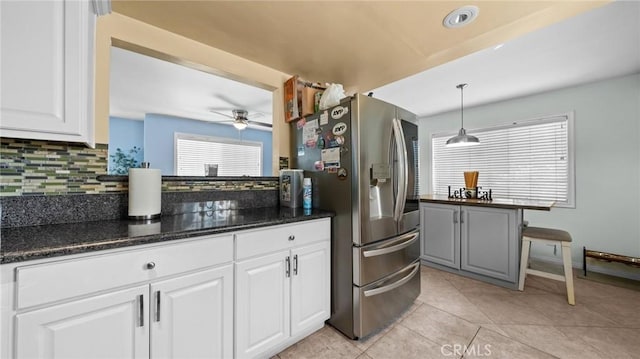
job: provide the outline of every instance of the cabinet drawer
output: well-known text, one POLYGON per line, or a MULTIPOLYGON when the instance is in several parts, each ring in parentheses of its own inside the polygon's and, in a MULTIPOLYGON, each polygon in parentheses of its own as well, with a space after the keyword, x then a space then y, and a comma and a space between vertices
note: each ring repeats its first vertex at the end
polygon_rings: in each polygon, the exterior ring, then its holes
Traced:
POLYGON ((254 256, 286 249, 296 246, 303 245, 318 241, 330 239, 330 219, 322 219, 299 223, 275 226, 240 232, 236 234, 236 257, 238 260, 254 256))
POLYGON ((204 237, 179 243, 128 251, 27 266, 16 267, 17 293, 17 309, 25 308, 46 303, 145 281, 233 261, 233 235, 212 237, 204 237), (146 268, 149 263, 154 263, 153 268, 146 268))

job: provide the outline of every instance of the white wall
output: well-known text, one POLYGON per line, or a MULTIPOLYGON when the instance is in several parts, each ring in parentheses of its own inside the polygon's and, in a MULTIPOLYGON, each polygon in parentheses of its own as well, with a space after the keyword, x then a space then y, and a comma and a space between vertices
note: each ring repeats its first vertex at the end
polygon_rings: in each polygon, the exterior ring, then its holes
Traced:
MULTIPOLYGON (((574 111, 575 119, 576 208, 554 208, 549 212, 526 210, 524 215, 531 225, 564 229, 573 235, 572 254, 575 267, 582 264, 582 247, 631 256, 640 257, 640 73, 593 83, 472 108, 465 108, 465 128, 472 129, 536 118, 545 115, 574 111)), ((431 134, 458 130, 460 125, 460 110, 420 119, 419 130, 421 153, 421 187, 423 195, 431 192, 431 134)), ((539 246, 532 248, 532 255, 539 257, 553 257, 553 247, 539 246)), ((471 85, 464 97, 473 97, 471 85)), ((560 258, 560 248, 555 259, 560 258)))

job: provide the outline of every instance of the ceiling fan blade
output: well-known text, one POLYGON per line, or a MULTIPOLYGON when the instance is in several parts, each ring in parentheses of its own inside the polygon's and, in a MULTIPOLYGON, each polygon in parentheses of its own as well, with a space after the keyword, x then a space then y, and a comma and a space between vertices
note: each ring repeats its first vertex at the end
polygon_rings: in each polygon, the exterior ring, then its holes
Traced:
POLYGON ((248 112, 248 117, 253 118, 260 118, 265 117, 265 114, 261 112, 250 112, 252 111, 248 112))
POLYGON ((237 102, 223 94, 214 94, 214 96, 226 102, 231 105, 235 108, 244 108, 243 106, 237 103, 237 102))
POLYGON ((232 119, 236 119, 233 116, 226 113, 221 112, 211 109, 209 111, 216 114, 221 115, 228 118, 232 119))
POLYGON ((247 123, 251 125, 265 127, 272 128, 272 125, 267 123, 259 122, 257 121, 247 120, 247 123))

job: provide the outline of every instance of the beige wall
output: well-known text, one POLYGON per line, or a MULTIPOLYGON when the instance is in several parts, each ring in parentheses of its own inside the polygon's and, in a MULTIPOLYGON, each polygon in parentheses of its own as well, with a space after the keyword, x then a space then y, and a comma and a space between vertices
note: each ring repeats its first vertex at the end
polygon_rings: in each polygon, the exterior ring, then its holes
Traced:
POLYGON ((117 13, 112 13, 98 18, 96 34, 95 135, 96 143, 108 143, 109 137, 109 86, 110 48, 113 44, 167 60, 195 67, 215 74, 224 76, 273 91, 273 173, 277 174, 279 156, 289 157, 289 136, 288 125, 284 122, 282 86, 285 81, 292 76, 273 69, 161 29, 117 13))

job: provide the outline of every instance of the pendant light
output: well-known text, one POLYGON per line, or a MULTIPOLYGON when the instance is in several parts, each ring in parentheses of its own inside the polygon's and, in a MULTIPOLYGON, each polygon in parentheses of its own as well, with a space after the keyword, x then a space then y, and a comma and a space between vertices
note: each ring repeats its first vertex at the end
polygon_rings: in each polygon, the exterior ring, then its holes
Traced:
POLYGON ((461 128, 458 133, 458 135, 451 138, 447 140, 446 145, 448 147, 457 147, 477 145, 479 144, 479 139, 476 137, 471 135, 467 135, 464 128, 463 119, 463 90, 468 84, 460 84, 455 87, 461 89, 461 128))

